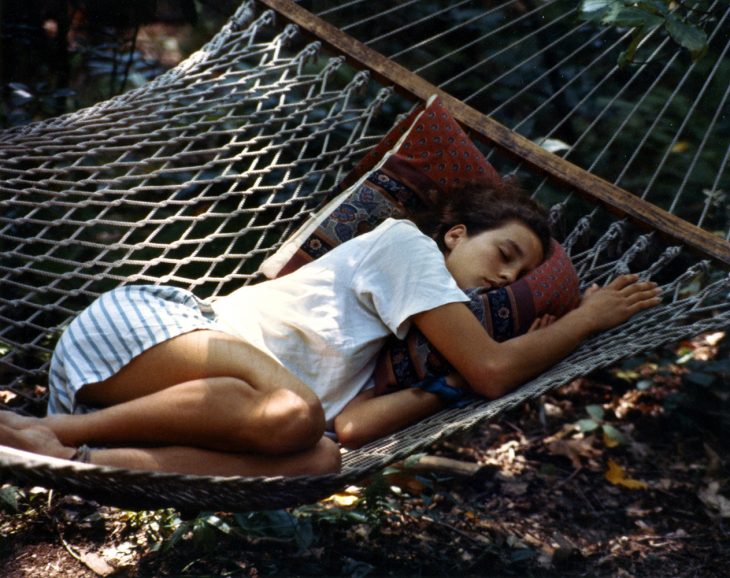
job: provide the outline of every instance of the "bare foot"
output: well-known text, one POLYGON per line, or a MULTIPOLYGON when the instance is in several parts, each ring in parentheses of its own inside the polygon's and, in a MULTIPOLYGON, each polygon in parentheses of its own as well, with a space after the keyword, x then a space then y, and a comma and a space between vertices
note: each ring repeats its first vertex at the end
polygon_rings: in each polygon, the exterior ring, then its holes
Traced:
MULTIPOLYGON (((5 445, 13 448, 58 458, 69 459, 73 456, 76 450, 70 447, 64 446, 50 429, 39 425, 27 424, 17 429, 6 424, 14 420, 4 420, 0 425, 0 445, 5 445)), ((33 420, 33 418, 21 418, 24 419, 33 420)))
POLYGON ((12 411, 2 410, 0 413, 0 425, 6 426, 13 429, 22 429, 39 423, 39 418, 23 416, 19 415, 12 411))

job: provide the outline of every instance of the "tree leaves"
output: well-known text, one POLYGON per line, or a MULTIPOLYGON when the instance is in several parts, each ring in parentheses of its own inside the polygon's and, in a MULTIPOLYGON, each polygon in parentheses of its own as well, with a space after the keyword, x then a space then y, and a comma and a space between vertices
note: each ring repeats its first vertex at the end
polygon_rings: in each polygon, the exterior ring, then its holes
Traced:
POLYGON ((706 51, 707 45, 707 37, 704 31, 699 27, 680 18, 674 12, 667 15, 665 22, 666 29, 674 41, 690 51, 692 55, 693 59, 697 59, 706 51))
POLYGON ((582 20, 619 28, 632 28, 632 39, 627 49, 620 54, 618 61, 620 67, 633 63, 638 49, 649 34, 659 28, 663 28, 673 41, 689 51, 693 59, 699 59, 707 50, 707 37, 693 8, 688 8, 683 4, 677 4, 669 0, 646 0, 637 2, 632 0, 582 0, 579 10, 579 16, 582 20))
POLYGON ((592 404, 587 406, 586 407, 586 411, 595 421, 599 422, 603 420, 605 415, 604 409, 600 405, 592 404))
POLYGON ((606 3, 609 4, 597 14, 592 17, 593 20, 600 15, 599 21, 602 23, 622 27, 647 27, 651 28, 662 24, 662 16, 655 14, 636 4, 628 5, 619 0, 614 0, 606 3))

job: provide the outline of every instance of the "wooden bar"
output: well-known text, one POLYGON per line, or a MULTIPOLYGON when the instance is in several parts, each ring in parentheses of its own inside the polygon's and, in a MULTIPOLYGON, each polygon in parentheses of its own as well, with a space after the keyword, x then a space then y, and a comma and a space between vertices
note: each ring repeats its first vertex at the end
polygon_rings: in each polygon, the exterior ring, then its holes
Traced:
POLYGON ((412 99, 425 100, 436 93, 459 122, 474 132, 475 136, 522 160, 532 167, 575 189, 578 193, 596 200, 613 212, 626 217, 640 226, 657 231, 688 246, 702 254, 719 260, 726 265, 730 265, 730 242, 725 240, 657 207, 619 187, 545 150, 538 145, 462 102, 376 51, 370 48, 289 0, 258 0, 262 4, 274 10, 284 19, 295 24, 347 59, 353 66, 370 70, 379 81, 387 85, 393 85, 399 92, 412 99))

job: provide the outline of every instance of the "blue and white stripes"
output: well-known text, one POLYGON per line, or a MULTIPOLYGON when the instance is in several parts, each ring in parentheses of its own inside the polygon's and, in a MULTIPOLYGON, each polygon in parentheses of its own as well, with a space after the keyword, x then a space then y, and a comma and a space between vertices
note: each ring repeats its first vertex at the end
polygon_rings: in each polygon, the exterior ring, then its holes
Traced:
POLYGON ((83 385, 102 381, 114 375, 135 357, 151 347, 178 335, 199 329, 218 329, 211 309, 188 291, 170 286, 132 285, 118 288, 102 295, 77 317, 64 332, 57 345, 50 363, 48 414, 82 412, 87 409, 76 405, 75 395, 83 385))

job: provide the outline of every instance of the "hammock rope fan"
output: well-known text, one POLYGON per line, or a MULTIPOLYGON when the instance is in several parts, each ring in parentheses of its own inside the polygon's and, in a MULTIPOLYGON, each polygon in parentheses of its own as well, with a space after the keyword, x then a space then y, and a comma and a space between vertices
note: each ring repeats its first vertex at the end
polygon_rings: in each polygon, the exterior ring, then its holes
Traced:
MULTIPOLYGON (((514 173, 550 207, 554 224, 585 285, 631 270, 662 282, 666 302, 618 328, 593 338, 568 358, 512 394, 492 402, 474 402, 465 409, 448 410, 346 455, 339 475, 285 478, 228 478, 133 471, 75 463, 2 448, 0 464, 3 480, 48 486, 124 507, 249 510, 278 508, 315 501, 445 437, 466 430, 570 380, 624 358, 702 332, 727 328, 730 320, 730 249, 726 191, 727 143, 727 85, 718 90, 720 61, 697 82, 694 63, 676 67, 677 54, 663 37, 646 40, 654 61, 625 72, 615 67, 615 52, 627 42, 626 35, 574 24, 575 3, 553 0, 535 5, 510 1, 477 12, 467 0, 448 7, 466 9, 463 23, 419 39, 418 27, 442 16, 447 7, 414 19, 402 10, 412 2, 366 12, 358 0, 323 8, 318 16, 287 0, 248 0, 211 42, 176 68, 144 86, 89 109, 0 133, 0 381, 13 411, 37 411, 53 344, 71 318, 101 292, 125 283, 167 283, 190 289, 204 298, 259 280, 258 268, 304 220, 402 112, 435 92, 481 144, 501 173, 514 173), (673 98, 696 86, 695 99, 650 173, 641 162, 667 110, 656 110, 653 86, 666 76, 675 83, 673 98), (706 111, 710 93, 714 107, 700 134, 691 133, 694 149, 676 179, 673 154, 686 139, 696 111, 706 111), (649 105, 652 112, 634 151, 615 151, 615 141, 649 105), (696 188, 695 167, 715 163, 703 202, 685 206, 686 190, 696 188), (545 73, 526 86, 515 86, 512 71, 537 57, 546 59, 545 73), (525 46, 494 41, 500 30, 523 25, 525 46), (474 65, 454 73, 447 58, 458 50, 474 52, 474 65), (406 33, 410 43, 387 57, 375 50, 406 33), (463 44, 431 56, 431 45, 456 35, 463 44), (545 91, 566 62, 574 62, 573 76, 545 91), (595 85, 587 85, 582 70, 607 65, 595 85), (586 84, 582 98, 570 102, 565 89, 586 84), (573 118, 589 106, 592 120, 580 128, 573 118), (615 76, 619 91, 608 98, 600 90, 615 76), (563 158, 546 150, 546 142, 560 142, 563 158), (323 43, 333 54, 320 66, 313 61, 324 56, 323 43), (561 39, 570 39, 568 52, 556 51, 561 39), (497 121, 502 115, 515 120, 510 128, 497 121), (673 177, 671 196, 660 185, 673 177), (571 135, 568 148, 554 135, 571 135), (528 50, 519 61, 510 50, 528 50), (522 117, 505 115, 509 110, 523 110, 522 117), (553 26, 565 26, 561 37, 553 32, 553 26)), ((724 40, 730 8, 724 7, 707 35, 713 44, 724 40)))

